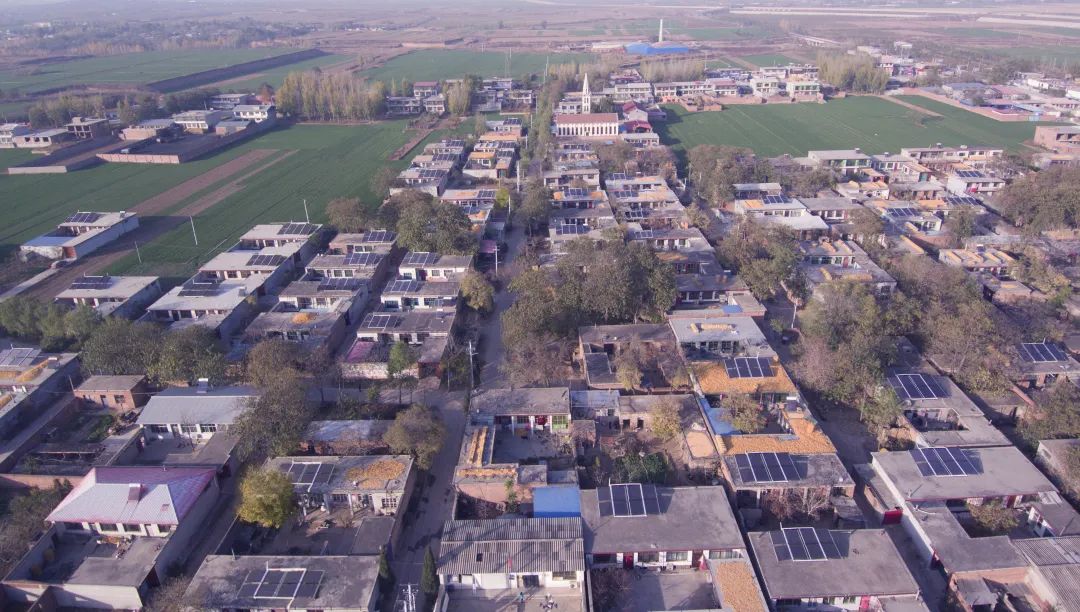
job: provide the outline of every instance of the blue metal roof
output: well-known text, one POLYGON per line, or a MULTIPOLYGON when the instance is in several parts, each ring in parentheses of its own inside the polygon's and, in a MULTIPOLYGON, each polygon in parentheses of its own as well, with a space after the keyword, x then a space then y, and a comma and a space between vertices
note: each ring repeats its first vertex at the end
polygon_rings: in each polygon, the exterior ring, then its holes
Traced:
POLYGON ((538 518, 581 517, 580 492, 579 487, 575 485, 560 485, 557 486, 536 487, 533 492, 533 517, 538 518))

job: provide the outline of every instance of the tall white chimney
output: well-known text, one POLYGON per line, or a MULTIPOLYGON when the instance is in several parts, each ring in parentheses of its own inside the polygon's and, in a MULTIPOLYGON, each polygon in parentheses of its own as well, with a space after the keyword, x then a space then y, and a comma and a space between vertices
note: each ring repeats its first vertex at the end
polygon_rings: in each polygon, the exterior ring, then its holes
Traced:
POLYGON ((663 20, 661 17, 660 21, 658 43, 662 43, 664 41, 663 30, 663 20))

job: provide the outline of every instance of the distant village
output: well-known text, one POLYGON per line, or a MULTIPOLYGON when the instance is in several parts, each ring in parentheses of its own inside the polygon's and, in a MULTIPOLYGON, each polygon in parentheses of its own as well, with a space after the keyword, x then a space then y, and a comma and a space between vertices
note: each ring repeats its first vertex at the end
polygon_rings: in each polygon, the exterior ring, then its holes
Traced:
MULTIPOLYGON (((54 298, 66 310, 90 309, 103 320, 154 324, 168 337, 196 328, 210 330, 221 359, 238 372, 264 342, 280 342, 338 377, 306 390, 312 411, 290 446, 245 466, 241 425, 268 392, 242 377, 165 382, 151 375, 90 372, 80 352, 52 352, 20 342, 0 352, 0 478, 8 488, 65 486, 65 492, 3 580, 3 602, 12 609, 142 609, 187 562, 201 558, 179 596, 191 610, 417 610, 422 599, 437 610, 939 610, 938 592, 957 610, 1080 610, 1080 517, 1073 504, 1080 489, 1080 440, 1051 433, 1025 455, 1013 433, 1038 412, 1035 398, 1080 381, 1080 334, 1018 338, 1001 357, 1002 392, 973 391, 958 360, 912 342, 884 305, 914 276, 926 295, 912 295, 909 310, 919 310, 945 279, 973 289, 978 307, 996 313, 1030 301, 1059 304, 1066 317, 1080 317, 1080 301, 1072 291, 1079 242, 1070 232, 1029 233, 1008 220, 1001 194, 1019 180, 1080 165, 1080 125, 1037 125, 1030 170, 1005 170, 1006 148, 974 142, 869 153, 856 148, 765 158, 746 152, 693 150, 683 171, 658 132, 672 105, 707 113, 742 104, 809 104, 844 95, 808 63, 757 69, 714 68, 698 81, 652 82, 628 67, 565 92, 550 104, 550 124, 539 123, 543 92, 510 77, 482 77, 470 93, 470 112, 483 114, 472 133, 427 139, 379 195, 399 218, 369 216, 348 229, 304 218, 256 224, 175 286, 156 276, 80 275, 54 298), (593 286, 590 274, 611 274, 619 287, 642 284, 640 270, 660 270, 647 281, 631 312, 572 322, 569 352, 541 379, 553 333, 529 337, 528 385, 498 372, 504 363, 474 364, 488 354, 510 361, 505 314, 535 285, 549 306, 597 296, 560 294, 593 286), (868 404, 891 401, 880 423, 869 412, 851 421, 872 432, 869 441, 837 426, 840 400, 802 384, 797 347, 816 342, 822 356, 857 342, 881 343, 887 356, 868 404), (252 496, 238 480, 268 473, 286 483, 287 518, 269 526, 235 517, 252 496), (424 405, 448 435, 430 455, 386 433, 402 424, 412 404, 424 405), (403 220, 416 203, 432 207, 418 233, 435 247, 416 250, 403 220), (1033 257, 1074 275, 1055 285, 1023 271, 1033 257), (739 262, 741 245, 752 260, 790 262, 783 278, 739 262), (465 241, 442 247, 443 211, 452 211, 465 241), (725 164, 770 172, 724 183, 725 164), (420 578, 389 576, 387 568, 404 558, 420 578), (327 408, 347 399, 374 412, 354 415, 327 408), (866 311, 882 315, 858 333, 851 331, 866 311), (624 280, 609 262, 640 264, 624 280)), ((0 125, 0 147, 41 149, 43 154, 7 170, 13 174, 66 172, 101 163, 183 164, 285 123, 272 100, 241 93, 216 95, 200 108, 124 126, 112 117, 77 117, 62 128, 38 130, 24 124, 0 125)), ((953 83, 920 88, 931 98, 1003 118, 1072 119, 1080 106, 1080 85, 1035 74, 1019 74, 1010 86, 953 83)), ((140 227, 138 214, 87 210, 20 246, 20 258, 74 265, 140 227)), ((410 95, 385 97, 386 117, 444 116, 450 80, 412 82, 410 95)), ((910 59, 910 44, 889 52, 861 47, 890 78, 913 79, 943 67, 910 59)), ((680 54, 662 39, 641 54, 680 54)), ((832 378, 863 377, 857 362, 832 378)), ((551 314, 538 306, 529 322, 551 314)))

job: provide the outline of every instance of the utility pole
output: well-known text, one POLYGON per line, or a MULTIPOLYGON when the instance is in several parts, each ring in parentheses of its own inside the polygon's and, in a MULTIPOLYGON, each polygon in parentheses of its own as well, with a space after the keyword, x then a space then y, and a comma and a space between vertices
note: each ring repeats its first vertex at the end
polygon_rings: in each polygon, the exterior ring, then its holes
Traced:
MULTIPOLYGON (((469 357, 470 371, 470 395, 474 384, 474 362, 473 358, 476 353, 474 352, 472 340, 469 340, 468 346, 467 353, 469 357)), ((497 252, 496 254, 496 260, 497 258, 497 252)))
POLYGON ((522 186, 521 180, 522 176, 521 163, 520 158, 517 162, 517 191, 520 195, 522 186))
POLYGON ((189 219, 191 226, 192 229, 195 246, 198 246, 198 240, 194 222, 193 220, 193 216, 189 215, 189 219))
POLYGON ((310 220, 309 213, 307 205, 306 199, 307 198, 303 199, 303 204, 305 215, 305 219, 306 223, 310 223, 310 220))
POLYGON ((542 86, 541 93, 543 93, 543 88, 546 84, 546 79, 548 75, 549 67, 550 56, 547 56, 545 60, 545 66, 544 73, 542 79, 542 86))
POLYGON ((133 241, 139 263, 142 264, 141 254, 138 246, 137 241, 133 241))

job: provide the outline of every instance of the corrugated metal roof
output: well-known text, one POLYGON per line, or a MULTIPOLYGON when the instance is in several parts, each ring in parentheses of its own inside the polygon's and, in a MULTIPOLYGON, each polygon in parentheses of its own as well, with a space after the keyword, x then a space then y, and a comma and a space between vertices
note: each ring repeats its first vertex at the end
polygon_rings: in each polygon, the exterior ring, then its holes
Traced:
POLYGON ((445 575, 514 572, 556 572, 585 570, 581 520, 576 518, 532 518, 523 519, 463 520, 447 521, 444 527, 439 557, 439 572, 445 575))
POLYGON ((1039 568, 1045 579, 1058 597, 1058 605, 1054 608, 1069 611, 1075 611, 1080 610, 1080 565, 1073 564, 1039 568))
POLYGON ((1080 536, 1067 536, 1054 538, 1038 538, 1013 541, 1013 545, 1034 565, 1039 566, 1064 565, 1080 565, 1080 536))

